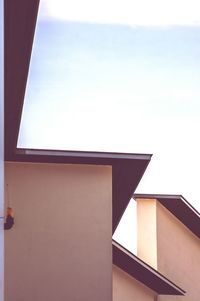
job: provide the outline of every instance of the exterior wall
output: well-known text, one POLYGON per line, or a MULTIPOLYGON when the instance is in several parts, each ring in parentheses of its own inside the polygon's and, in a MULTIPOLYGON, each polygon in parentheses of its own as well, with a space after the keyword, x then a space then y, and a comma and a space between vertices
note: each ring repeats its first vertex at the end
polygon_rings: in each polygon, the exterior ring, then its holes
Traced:
POLYGON ((99 301, 112 301, 112 245, 111 241, 112 235, 112 169, 108 166, 71 165, 47 164, 6 163, 6 181, 8 185, 11 206, 14 210, 15 216, 15 223, 13 228, 5 232, 5 301, 17 301, 26 300, 31 301, 52 300, 67 301, 65 300, 82 301, 94 300, 99 301))
POLYGON ((119 268, 117 266, 113 265, 113 301, 131 301, 135 300, 142 301, 152 301, 156 300, 156 296, 154 292, 142 284, 119 268))
POLYGON ((173 300, 198 301, 200 294, 200 287, 199 283, 200 275, 200 239, 197 237, 187 228, 174 216, 165 208, 158 202, 157 211, 157 227, 158 231, 157 235, 158 239, 158 270, 186 291, 186 297, 162 297, 160 296, 158 300, 168 301, 173 300))
POLYGON ((199 281, 200 277, 200 239, 196 236, 182 223, 180 221, 155 199, 137 199, 137 214, 138 236, 138 256, 143 260, 155 268, 177 285, 186 291, 186 296, 158 296, 157 301, 170 301, 174 300, 199 301, 200 291, 199 281))
POLYGON ((3 281, 4 275, 4 229, 3 231, 4 220, 3 215, 4 217, 3 195, 4 169, 4 138, 3 140, 4 132, 4 126, 3 128, 4 120, 4 111, 3 104, 4 100, 3 89, 3 65, 4 67, 3 60, 3 22, 4 18, 3 13, 3 0, 0 0, 0 301, 4 300, 3 294, 4 294, 3 286, 4 287, 3 281))
POLYGON ((137 199, 137 252, 137 256, 144 261, 156 269, 157 267, 157 211, 157 201, 154 199, 137 199))

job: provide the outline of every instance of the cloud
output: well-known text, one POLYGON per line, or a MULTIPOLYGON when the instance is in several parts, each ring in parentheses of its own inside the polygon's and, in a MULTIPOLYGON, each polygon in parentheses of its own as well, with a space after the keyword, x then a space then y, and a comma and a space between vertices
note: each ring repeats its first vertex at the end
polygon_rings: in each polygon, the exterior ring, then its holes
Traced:
POLYGON ((133 26, 159 26, 182 25, 200 25, 200 2, 197 0, 151 0, 153 1, 145 0, 103 0, 99 1, 91 0, 75 0, 71 1, 63 0, 44 0, 41 2, 40 13, 41 18, 52 18, 60 20, 77 21, 108 24, 121 24, 133 26))

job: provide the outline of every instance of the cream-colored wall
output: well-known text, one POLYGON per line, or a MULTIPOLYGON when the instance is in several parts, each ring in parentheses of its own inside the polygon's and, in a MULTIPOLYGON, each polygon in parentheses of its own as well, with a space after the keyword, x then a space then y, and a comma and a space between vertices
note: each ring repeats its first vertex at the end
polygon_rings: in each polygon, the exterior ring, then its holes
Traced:
POLYGON ((138 242, 138 256, 143 260, 155 268, 165 276, 186 291, 186 296, 158 296, 158 301, 168 301, 175 300, 179 301, 183 300, 188 301, 199 301, 200 291, 200 287, 199 283, 200 277, 200 239, 194 235, 191 231, 163 206, 156 200, 151 199, 137 199, 137 210, 138 242))
POLYGON ((139 282, 135 279, 119 268, 117 266, 113 265, 113 301, 152 301, 156 300, 156 294, 150 289, 144 285, 139 282))
POLYGON ((186 297, 159 297, 158 300, 169 301, 171 300, 198 301, 200 300, 200 239, 197 237, 187 228, 173 215, 165 208, 158 202, 157 211, 157 228, 158 250, 158 270, 186 291, 186 297))
POLYGON ((157 267, 157 216, 156 218, 157 212, 157 200, 153 199, 137 199, 137 252, 137 256, 144 261, 156 269, 157 267))
POLYGON ((99 301, 112 301, 112 251, 111 247, 112 201, 112 171, 110 166, 69 165, 49 164, 7 163, 5 167, 10 199, 10 204, 14 210, 15 216, 15 224, 13 228, 5 232, 5 301, 20 301, 24 300, 33 301, 67 301, 99 301))

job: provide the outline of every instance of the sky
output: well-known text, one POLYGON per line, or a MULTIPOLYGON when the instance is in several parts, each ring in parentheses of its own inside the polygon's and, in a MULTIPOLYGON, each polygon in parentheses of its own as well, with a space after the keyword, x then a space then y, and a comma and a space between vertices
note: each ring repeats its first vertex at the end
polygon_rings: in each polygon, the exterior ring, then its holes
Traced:
MULTIPOLYGON (((200 166, 200 147, 198 134, 200 126, 200 71, 200 4, 196 1, 159 1, 135 0, 114 1, 112 0, 90 1, 42 0, 40 8, 33 48, 18 143, 18 147, 49 149, 122 152, 135 153, 151 153, 153 157, 136 191, 138 193, 181 194, 200 212, 200 201, 198 177, 200 166)), ((134 251, 135 211, 135 201, 132 200, 129 205, 115 235, 116 239, 132 251, 134 251)))

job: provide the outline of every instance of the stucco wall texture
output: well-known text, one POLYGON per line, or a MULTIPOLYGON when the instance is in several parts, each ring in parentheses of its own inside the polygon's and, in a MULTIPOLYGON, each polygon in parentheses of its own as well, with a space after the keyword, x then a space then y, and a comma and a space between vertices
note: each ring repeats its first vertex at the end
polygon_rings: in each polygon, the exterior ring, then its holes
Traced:
POLYGON ((150 200, 146 199, 137 199, 137 205, 140 211, 143 211, 143 215, 138 215, 138 220, 139 230, 143 229, 144 235, 142 236, 141 231, 137 232, 140 237, 139 244, 140 251, 138 256, 145 261, 154 267, 155 267, 155 263, 153 259, 157 258, 157 270, 169 279, 186 291, 186 296, 158 296, 157 300, 160 301, 199 301, 200 291, 199 278, 200 280, 200 239, 196 236, 181 222, 171 213, 155 199, 150 200), (151 251, 155 251, 155 246, 152 246, 153 243, 156 244, 156 253, 153 257, 151 251), (154 225, 156 219, 156 232, 154 227, 148 226, 148 223, 154 225), (155 236, 152 240, 146 238, 152 237, 153 232, 155 236), (148 259, 148 250, 152 250, 150 251, 148 259), (143 248, 143 252, 141 252, 141 248, 143 248), (151 211, 149 207, 151 204, 151 211))
POLYGON ((122 270, 114 265, 113 266, 113 301, 131 301, 135 300, 140 301, 152 301, 156 300, 156 296, 155 292, 154 292, 142 284, 122 270))
POLYGON ((143 260, 154 268, 157 269, 157 233, 156 235, 157 229, 157 219, 156 214, 157 216, 157 201, 154 199, 139 199, 137 202, 137 256, 143 260))
POLYGON ((196 301, 200 301, 200 287, 199 283, 200 279, 200 239, 196 236, 182 223, 178 219, 159 203, 157 203, 157 231, 158 253, 157 252, 158 260, 158 270, 186 291, 186 295, 183 297, 159 297, 159 300, 168 301, 173 300, 196 301))
MULTIPOLYGON (((47 164, 7 163, 5 168, 6 174, 5 183, 8 184, 10 204, 15 214, 15 223, 12 229, 5 232, 5 301, 19 301, 23 300, 34 301, 46 300, 51 301, 57 300, 62 301, 86 301, 90 300, 101 301, 112 301, 112 245, 111 241, 112 233, 112 168, 107 166, 71 165, 47 164)), ((7 207, 7 198, 4 203, 7 207)))

